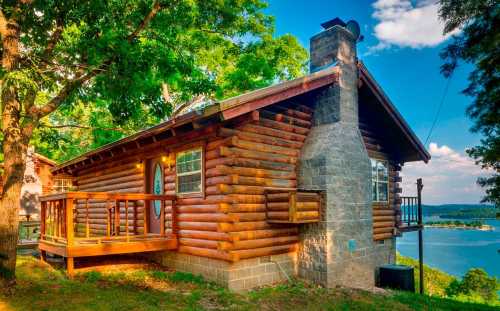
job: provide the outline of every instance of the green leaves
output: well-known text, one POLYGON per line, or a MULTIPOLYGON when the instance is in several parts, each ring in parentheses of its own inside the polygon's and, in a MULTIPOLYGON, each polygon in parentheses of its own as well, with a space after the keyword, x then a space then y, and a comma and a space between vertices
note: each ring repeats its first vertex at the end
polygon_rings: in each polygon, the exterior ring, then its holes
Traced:
POLYGON ((460 33, 454 37, 453 42, 442 51, 441 56, 445 62, 440 69, 447 78, 451 75, 461 61, 473 64, 475 68, 469 76, 469 84, 463 93, 474 98, 473 103, 467 108, 467 114, 474 122, 472 131, 482 134, 481 144, 469 150, 468 154, 475 159, 478 164, 485 168, 492 170, 492 176, 478 180, 478 184, 485 188, 486 192, 484 202, 491 202, 500 207, 500 79, 500 36, 498 30, 500 26, 500 4, 493 0, 484 0, 480 1, 472 0, 463 1, 441 0, 440 16, 445 22, 445 33, 460 29, 460 33))

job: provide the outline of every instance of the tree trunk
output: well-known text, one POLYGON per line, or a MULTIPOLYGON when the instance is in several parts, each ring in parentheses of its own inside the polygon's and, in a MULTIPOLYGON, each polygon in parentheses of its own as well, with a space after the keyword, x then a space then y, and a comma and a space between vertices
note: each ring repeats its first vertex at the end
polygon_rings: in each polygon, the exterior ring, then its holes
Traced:
MULTIPOLYGON (((2 112, 2 122, 3 142, 4 164, 2 197, 0 205, 0 282, 4 283, 2 287, 7 287, 15 282, 16 249, 18 236, 18 216, 20 205, 21 188, 23 184, 26 159, 28 144, 31 137, 33 121, 28 121, 28 128, 21 127, 21 105, 19 101, 18 90, 15 83, 3 83, 1 96, 2 112)), ((2 67, 7 74, 18 69, 19 51, 19 36, 20 32, 19 25, 10 19, 2 30, 2 67)))

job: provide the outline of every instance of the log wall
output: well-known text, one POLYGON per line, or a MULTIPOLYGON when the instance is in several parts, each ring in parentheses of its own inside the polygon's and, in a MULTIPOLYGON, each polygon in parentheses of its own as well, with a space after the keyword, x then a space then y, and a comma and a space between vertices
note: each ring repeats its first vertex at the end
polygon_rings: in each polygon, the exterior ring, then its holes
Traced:
POLYGON ((398 214, 400 207, 400 194, 402 190, 400 186, 401 178, 399 175, 401 168, 396 160, 391 149, 390 143, 384 137, 381 127, 376 125, 372 120, 373 116, 370 118, 364 115, 360 115, 360 129, 369 157, 372 158, 388 161, 389 165, 389 182, 388 187, 389 199, 387 203, 375 202, 372 204, 373 210, 373 232, 374 240, 382 240, 391 238, 394 236, 398 214))

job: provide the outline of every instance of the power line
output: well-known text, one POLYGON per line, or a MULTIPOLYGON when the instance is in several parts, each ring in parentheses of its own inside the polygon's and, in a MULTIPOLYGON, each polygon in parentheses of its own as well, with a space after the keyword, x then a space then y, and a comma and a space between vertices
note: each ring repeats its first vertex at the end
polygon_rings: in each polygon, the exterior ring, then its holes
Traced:
POLYGON ((427 145, 428 142, 436 125, 446 97, 450 84, 452 76, 451 74, 448 78, 439 106, 436 114, 431 127, 430 129, 424 145, 427 145))

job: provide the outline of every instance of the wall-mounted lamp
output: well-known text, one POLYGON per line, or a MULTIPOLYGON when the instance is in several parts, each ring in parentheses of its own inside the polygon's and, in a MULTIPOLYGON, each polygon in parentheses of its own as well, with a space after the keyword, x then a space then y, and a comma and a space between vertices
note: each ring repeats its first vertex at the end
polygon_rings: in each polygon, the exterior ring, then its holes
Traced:
POLYGON ((167 155, 161 157, 161 159, 165 166, 168 167, 169 171, 175 164, 175 160, 174 155, 175 154, 171 153, 167 155))
POLYGON ((138 169, 142 169, 143 167, 143 163, 141 160, 140 162, 136 164, 136 168, 138 169))

